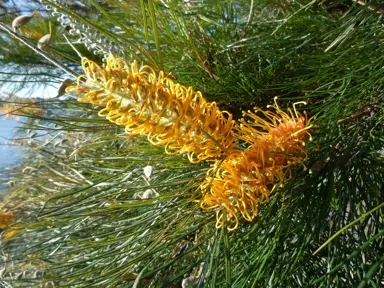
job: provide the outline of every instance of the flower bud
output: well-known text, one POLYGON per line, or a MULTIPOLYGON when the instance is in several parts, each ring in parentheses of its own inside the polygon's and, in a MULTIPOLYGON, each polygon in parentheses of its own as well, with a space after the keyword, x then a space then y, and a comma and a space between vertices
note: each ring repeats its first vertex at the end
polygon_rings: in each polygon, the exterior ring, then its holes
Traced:
POLYGON ((37 11, 39 9, 37 9, 30 15, 25 15, 19 16, 14 19, 12 23, 12 27, 15 33, 18 29, 28 23, 33 17, 37 11))
POLYGON ((37 44, 39 49, 43 50, 49 46, 51 42, 52 37, 51 36, 53 35, 49 34, 44 35, 42 38, 39 39, 38 44, 37 44))

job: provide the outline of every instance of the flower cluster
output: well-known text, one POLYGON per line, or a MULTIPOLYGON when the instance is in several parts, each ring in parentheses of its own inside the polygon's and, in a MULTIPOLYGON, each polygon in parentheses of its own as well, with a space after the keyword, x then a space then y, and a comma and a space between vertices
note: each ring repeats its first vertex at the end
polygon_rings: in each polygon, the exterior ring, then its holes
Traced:
POLYGON ((206 102, 201 93, 174 82, 161 72, 157 75, 149 65, 138 68, 136 61, 129 65, 123 60, 110 56, 103 68, 83 57, 82 63, 85 74, 79 77, 77 85, 67 88, 67 92, 81 94, 79 101, 92 103, 102 107, 98 114, 119 125, 123 125, 130 136, 146 134, 151 144, 165 146, 165 151, 170 154, 187 152, 189 160, 194 164, 207 159, 215 159, 214 163, 201 187, 203 195, 200 205, 204 210, 217 210, 217 228, 221 227, 224 222, 228 223, 228 230, 235 230, 239 224, 239 214, 247 221, 252 221, 257 215, 259 205, 268 201, 272 191, 290 177, 292 166, 303 165, 303 160, 307 157, 305 143, 312 138, 308 131, 312 125, 306 114, 297 113, 295 105, 286 113, 279 108, 275 99, 275 105, 269 106, 275 110, 264 111, 255 107, 255 113, 249 111, 242 114, 249 120, 241 119, 237 124, 230 113, 220 111, 215 102, 206 102), (250 146, 243 150, 236 148, 239 139, 250 146))
POLYGON ((232 230, 237 228, 239 223, 238 216, 239 212, 246 221, 252 221, 257 214, 259 205, 269 201, 269 197, 275 188, 283 183, 290 175, 292 166, 302 164, 307 155, 305 149, 305 142, 312 138, 308 131, 311 126, 306 114, 302 115, 296 111, 294 105, 294 111, 290 110, 288 115, 278 107, 275 97, 275 106, 271 106, 277 111, 263 111, 257 108, 255 110, 264 114, 263 118, 251 112, 244 112, 243 114, 253 120, 240 119, 240 124, 237 128, 238 137, 250 145, 247 149, 233 153, 223 160, 217 160, 214 166, 208 172, 208 176, 202 185, 203 198, 200 204, 203 209, 215 209, 217 213, 217 229, 223 225, 223 211, 225 210, 226 222, 233 225, 227 229, 232 230))
POLYGON ((101 67, 84 57, 82 63, 85 74, 79 77, 77 86, 67 87, 67 92, 84 94, 78 101, 92 103, 103 107, 99 112, 100 116, 105 117, 112 122, 125 127, 126 132, 131 136, 138 135, 147 135, 149 142, 157 146, 164 145, 167 153, 171 154, 187 152, 189 160, 194 164, 212 157, 220 157, 230 153, 235 147, 237 143, 233 130, 235 124, 230 113, 220 111, 215 102, 208 102, 202 97, 201 92, 197 92, 180 84, 175 83, 162 72, 157 75, 150 66, 144 66, 139 69, 135 61, 129 65, 122 59, 110 56, 105 66, 101 67))

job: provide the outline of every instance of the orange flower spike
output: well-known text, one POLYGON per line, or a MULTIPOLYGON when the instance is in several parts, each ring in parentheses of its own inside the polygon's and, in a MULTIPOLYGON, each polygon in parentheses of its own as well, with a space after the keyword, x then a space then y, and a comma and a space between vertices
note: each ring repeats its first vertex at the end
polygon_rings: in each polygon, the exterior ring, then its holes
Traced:
POLYGON ((20 224, 13 224, 15 221, 15 214, 12 212, 5 213, 0 211, 0 228, 6 230, 2 233, 1 237, 0 242, 5 241, 7 241, 16 236, 21 230, 23 226, 20 224))
POLYGON ((230 154, 235 148, 237 144, 236 135, 232 132, 235 124, 230 113, 220 111, 215 102, 209 103, 202 97, 201 93, 177 83, 166 77, 162 71, 157 75, 151 67, 145 66, 138 68, 137 63, 133 62, 129 65, 121 58, 116 59, 111 55, 108 59, 106 64, 102 67, 83 57, 82 63, 85 74, 79 77, 77 85, 67 88, 67 93, 78 93, 84 95, 79 98, 79 102, 89 102, 102 107, 98 114, 119 125, 125 126, 125 130, 130 136, 139 135, 147 135, 150 142, 154 145, 164 145, 167 153, 171 154, 187 152, 190 161, 194 164, 212 157, 219 157, 230 154))
POLYGON ((14 215, 11 211, 11 213, 6 213, 0 212, 0 228, 6 228, 11 224, 14 219, 14 215))
MULTIPOLYGON (((296 105, 303 102, 295 103, 293 111, 289 109, 289 114, 282 111, 277 104, 275 99, 275 106, 270 106, 277 112, 265 111, 255 108, 256 112, 262 112, 267 120, 251 112, 242 113, 251 118, 253 122, 241 119, 240 124, 237 128, 239 138, 251 145, 243 151, 234 152, 223 161, 216 161, 215 166, 208 171, 208 175, 215 174, 214 178, 208 177, 201 186, 203 197, 200 203, 201 208, 207 210, 218 209, 218 211, 226 210, 226 221, 235 224, 227 230, 235 230, 238 225, 238 214, 240 213, 245 220, 250 222, 258 215, 258 206, 267 202, 274 190, 291 176, 291 166, 300 164, 304 165, 303 160, 307 158, 305 145, 307 141, 313 139, 308 131, 312 126, 306 114, 302 115, 296 111, 296 105)), ((221 226, 223 222, 223 213, 217 213, 217 226, 221 226)))

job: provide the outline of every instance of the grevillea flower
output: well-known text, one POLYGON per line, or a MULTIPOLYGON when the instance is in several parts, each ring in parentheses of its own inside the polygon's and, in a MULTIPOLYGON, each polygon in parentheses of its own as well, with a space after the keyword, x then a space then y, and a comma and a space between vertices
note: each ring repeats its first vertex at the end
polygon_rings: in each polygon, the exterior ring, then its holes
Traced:
POLYGON ((105 66, 101 67, 86 58, 81 61, 85 74, 79 77, 77 85, 67 88, 67 92, 83 94, 79 101, 92 103, 103 107, 99 112, 100 116, 105 117, 112 122, 125 127, 125 131, 131 136, 138 135, 147 135, 149 141, 156 146, 165 145, 166 153, 171 154, 187 152, 189 159, 193 164, 212 157, 219 157, 230 154, 237 144, 236 136, 233 134, 234 122, 231 114, 225 111, 220 111, 215 102, 208 102, 202 97, 202 93, 174 82, 164 75, 162 71, 157 75, 151 67, 145 66, 138 68, 137 62, 133 62, 129 65, 122 59, 117 59, 110 55, 105 66))
POLYGON ((0 211, 0 229, 4 230, 1 234, 0 241, 7 241, 16 236, 19 231, 22 231, 20 230, 22 226, 23 225, 17 224, 13 224, 15 221, 15 214, 11 212, 5 213, 0 211))
POLYGON ((0 211, 0 228, 5 228, 9 226, 7 225, 10 225, 14 219, 14 214, 10 212, 11 213, 5 213, 0 211))
POLYGON ((102 107, 98 114, 119 125, 123 125, 130 136, 147 135, 149 142, 155 145, 164 145, 168 154, 187 152, 189 159, 193 164, 214 157, 216 161, 201 186, 203 197, 199 204, 202 208, 208 210, 216 210, 217 216, 216 228, 221 227, 224 222, 229 223, 228 230, 235 230, 239 224, 239 213, 246 221, 252 221, 257 215, 259 205, 268 202, 273 190, 290 177, 292 167, 303 163, 307 156, 305 143, 312 138, 308 131, 311 126, 308 117, 297 112, 294 103, 294 109, 286 113, 280 109, 275 100, 274 111, 266 111, 256 108, 254 113, 249 111, 242 114, 250 120, 241 119, 236 125, 230 113, 219 110, 215 102, 208 103, 200 93, 172 81, 161 72, 157 75, 150 66, 139 67, 135 61, 129 65, 122 59, 109 56, 106 64, 102 67, 84 57, 82 63, 85 74, 79 77, 77 85, 67 88, 67 92, 83 94, 79 101, 92 103, 102 107), (238 138, 250 146, 244 150, 236 149, 238 138), (262 117, 256 114, 262 112, 262 117))
POLYGON ((288 114, 282 111, 278 106, 275 99, 275 106, 271 106, 275 111, 264 111, 256 107, 255 111, 264 114, 265 119, 249 111, 242 114, 253 120, 240 119, 240 124, 237 128, 239 138, 251 145, 243 151, 234 152, 222 161, 217 161, 208 173, 208 176, 201 187, 204 195, 200 203, 201 207, 206 210, 217 209, 217 229, 223 225, 224 209, 227 223, 232 223, 232 226, 228 226, 228 230, 235 230, 239 225, 238 214, 242 215, 244 219, 251 222, 258 214, 258 206, 269 201, 270 196, 276 187, 282 184, 291 174, 291 167, 300 164, 304 165, 303 160, 307 157, 305 143, 312 138, 308 131, 311 126, 306 114, 302 115, 296 111, 295 106, 293 111, 289 110, 288 114))

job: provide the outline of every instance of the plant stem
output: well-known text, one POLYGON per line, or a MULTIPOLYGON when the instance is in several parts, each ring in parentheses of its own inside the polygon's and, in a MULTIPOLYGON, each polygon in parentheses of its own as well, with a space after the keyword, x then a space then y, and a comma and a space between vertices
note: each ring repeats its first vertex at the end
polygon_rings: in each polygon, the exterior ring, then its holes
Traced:
POLYGON ((368 3, 364 1, 360 0, 354 0, 352 1, 360 5, 365 6, 370 10, 374 11, 378 14, 384 14, 384 10, 380 9, 376 9, 378 8, 372 5, 368 5, 368 3))

